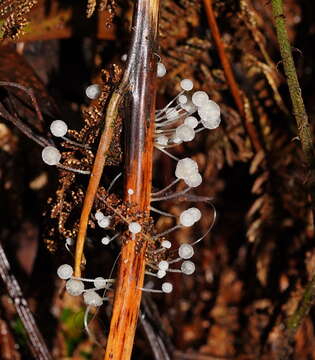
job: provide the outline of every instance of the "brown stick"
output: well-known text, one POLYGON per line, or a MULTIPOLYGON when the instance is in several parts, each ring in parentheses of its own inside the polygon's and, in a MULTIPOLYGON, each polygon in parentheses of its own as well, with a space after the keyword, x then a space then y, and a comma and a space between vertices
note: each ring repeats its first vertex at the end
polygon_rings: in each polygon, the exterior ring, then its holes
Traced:
POLYGON ((212 0, 204 0, 204 5, 210 29, 215 43, 217 48, 219 57, 225 74, 226 80, 228 84, 236 106, 241 116, 244 117, 244 125, 248 133, 251 142, 253 147, 257 152, 263 149, 259 136, 253 123, 247 120, 245 115, 246 115, 244 104, 242 98, 242 94, 235 79, 231 64, 226 54, 224 46, 213 9, 213 5, 212 0))
MULTIPOLYGON (((124 190, 126 201, 132 201, 145 216, 149 215, 151 192, 152 162, 155 100, 156 66, 156 59, 154 52, 156 48, 159 0, 138 0, 135 7, 132 42, 128 57, 127 72, 129 76, 131 92, 130 97, 130 121, 126 122, 126 161, 124 190), (127 189, 131 189, 135 192, 130 196, 127 189)), ((129 360, 131 356, 139 311, 144 277, 146 241, 144 235, 138 234, 134 238, 130 237, 122 246, 120 266, 117 281, 113 311, 105 356, 105 360, 129 360)))

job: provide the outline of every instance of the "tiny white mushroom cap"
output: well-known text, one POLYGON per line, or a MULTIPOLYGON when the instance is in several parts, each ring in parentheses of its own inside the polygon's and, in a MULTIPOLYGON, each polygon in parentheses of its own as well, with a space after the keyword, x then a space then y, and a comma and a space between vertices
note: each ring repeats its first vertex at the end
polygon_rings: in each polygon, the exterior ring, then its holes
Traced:
POLYGON ((162 270, 166 271, 169 267, 169 263, 167 261, 163 260, 159 262, 158 267, 161 271, 162 270))
POLYGON ((166 73, 166 68, 163 63, 159 62, 157 65, 157 76, 159 77, 163 77, 166 73))
POLYGON ((161 279, 162 278, 166 276, 166 271, 164 270, 158 270, 157 275, 157 277, 161 279))
POLYGON ((192 101, 197 107, 201 107, 205 105, 209 101, 209 97, 207 93, 203 91, 196 91, 192 96, 192 101))
POLYGON ((73 267, 68 264, 64 264, 60 266, 59 266, 57 270, 57 274, 59 277, 60 278, 65 280, 70 279, 73 274, 73 267))
POLYGON ((69 294, 73 296, 77 296, 81 295, 84 290, 84 284, 81 280, 71 279, 66 282, 66 290, 69 294))
POLYGON ((174 137, 171 139, 173 143, 178 144, 182 143, 182 140, 181 139, 177 137, 174 137))
POLYGON ((111 241, 111 238, 108 236, 106 236, 101 239, 101 243, 104 245, 108 245, 111 241))
POLYGON ((101 88, 99 84, 93 84, 89 86, 88 86, 85 91, 86 95, 89 99, 95 100, 96 99, 100 96, 101 92, 101 88))
POLYGON ((219 116, 216 118, 212 118, 210 117, 205 119, 201 119, 201 122, 205 128, 210 129, 215 129, 219 127, 221 121, 221 117, 219 116))
POLYGON ((178 103, 181 104, 186 104, 188 100, 187 96, 182 94, 182 96, 181 94, 178 98, 178 103))
POLYGON ((164 282, 162 285, 162 291, 165 293, 171 293, 173 289, 173 285, 172 284, 168 282, 164 282))
POLYGON ((59 162, 61 158, 61 155, 58 149, 53 146, 46 146, 42 151, 42 160, 48 165, 57 165, 59 162))
POLYGON ((177 164, 175 172, 175 176, 180 179, 184 179, 189 177, 196 173, 198 173, 198 166, 197 162, 189 158, 183 158, 185 159, 180 159, 177 164))
POLYGON ((202 215, 201 211, 197 208, 195 207, 191 207, 193 208, 189 208, 188 210, 193 217, 195 222, 199 221, 201 219, 202 215))
POLYGON ((106 288, 105 287, 107 282, 106 281, 103 277, 98 277, 94 279, 94 286, 98 289, 106 288))
POLYGON ((167 109, 165 113, 166 115, 167 120, 174 120, 179 117, 180 114, 179 114, 178 110, 174 107, 169 107, 171 108, 167 109))
POLYGON ((112 219, 108 216, 104 216, 104 217, 99 220, 98 219, 98 224, 101 228, 105 228, 109 227, 110 223, 110 219, 112 219))
POLYGON ((197 107, 192 103, 193 102, 189 100, 189 101, 186 102, 188 103, 182 104, 180 105, 182 109, 186 111, 187 113, 191 114, 197 111, 197 107))
POLYGON ((191 258, 194 254, 194 250, 192 246, 189 244, 183 244, 179 247, 178 251, 179 257, 183 259, 187 259, 191 258))
POLYGON ((180 84, 181 88, 186 91, 189 91, 193 89, 193 82, 189 79, 183 79, 180 84))
POLYGON ((66 239, 66 243, 69 247, 70 246, 74 244, 74 239, 70 238, 68 238, 66 239))
POLYGON ((68 127, 66 123, 62 120, 55 120, 51 123, 50 128, 51 134, 57 137, 61 137, 65 136, 68 130, 68 127))
POLYGON ((185 210, 180 214, 179 221, 182 226, 188 227, 192 226, 195 222, 194 217, 192 215, 189 211, 190 210, 185 210))
POLYGON ((99 209, 97 212, 96 210, 95 216, 96 220, 100 220, 104 218, 105 216, 99 209))
POLYGON ((83 294, 84 302, 87 305, 98 307, 102 305, 103 301, 101 297, 96 292, 92 290, 88 290, 83 294))
POLYGON ((127 59, 127 54, 123 54, 121 57, 121 59, 124 63, 127 59))
POLYGON ((128 227, 129 231, 134 234, 136 234, 140 232, 142 228, 140 224, 136 222, 131 222, 128 227))
POLYGON ((192 116, 188 116, 184 121, 184 124, 189 126, 194 129, 195 128, 198 126, 198 121, 196 117, 192 116))
POLYGON ((156 142, 160 145, 165 146, 168 144, 168 137, 164 135, 161 135, 156 138, 156 142))
POLYGON ((166 240, 163 240, 161 244, 162 247, 167 249, 171 248, 171 244, 172 245, 170 241, 166 240))
POLYGON ((185 183, 190 187, 195 188, 193 187, 198 187, 202 182, 202 176, 198 173, 196 173, 184 179, 185 183))
POLYGON ((195 136, 195 132, 193 128, 187 125, 183 124, 176 128, 176 137, 180 138, 182 141, 187 142, 193 140, 195 136))
POLYGON ((181 270, 184 274, 189 275, 193 274, 195 271, 195 264, 193 262, 189 261, 184 261, 181 266, 181 270))
POLYGON ((218 104, 211 100, 207 100, 209 101, 204 105, 198 108, 198 113, 201 118, 201 119, 205 119, 212 118, 217 119, 220 115, 220 108, 218 104))

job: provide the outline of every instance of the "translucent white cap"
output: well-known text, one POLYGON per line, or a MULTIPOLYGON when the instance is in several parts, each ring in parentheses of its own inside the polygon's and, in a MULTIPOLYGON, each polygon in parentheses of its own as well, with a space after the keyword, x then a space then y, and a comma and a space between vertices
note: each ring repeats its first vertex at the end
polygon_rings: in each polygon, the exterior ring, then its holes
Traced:
POLYGON ((95 100, 96 99, 100 96, 101 92, 101 88, 100 85, 96 84, 95 84, 88 86, 85 91, 86 95, 89 99, 95 100))
POLYGON ((189 244, 183 244, 179 247, 178 251, 179 257, 183 259, 187 259, 191 258, 194 254, 194 250, 192 246, 189 244))
POLYGON ((168 137, 164 135, 161 135, 156 138, 156 142, 160 145, 165 146, 168 144, 168 137))
POLYGON ((73 296, 77 296, 81 295, 84 290, 84 283, 80 280, 71 279, 66 282, 66 290, 69 294, 73 296))
POLYGON ((52 146, 46 146, 42 151, 42 158, 44 162, 48 165, 57 165, 59 162, 61 158, 61 155, 58 149, 52 146))
POLYGON ((98 277, 94 279, 94 286, 98 289, 106 288, 105 287, 107 282, 106 281, 103 277, 98 277))
POLYGON ((131 222, 128 227, 129 231, 134 234, 136 234, 140 232, 142 228, 140 224, 136 222, 131 222))
POLYGON ((193 82, 189 79, 183 79, 180 84, 181 88, 186 91, 189 91, 193 89, 193 82))
POLYGON ((198 126, 198 121, 196 117, 192 116, 188 116, 184 121, 184 124, 189 126, 194 129, 195 128, 198 126))
POLYGON ((189 275, 193 274, 195 271, 195 264, 193 262, 189 261, 184 261, 181 266, 181 270, 184 274, 189 275))
POLYGON ((73 270, 72 266, 71 266, 67 264, 62 264, 64 265, 59 266, 57 270, 57 274, 59 277, 60 278, 65 280, 70 279, 73 274, 73 270))
POLYGON ((62 120, 55 120, 51 123, 50 128, 50 130, 53 135, 57 137, 61 137, 65 136, 68 130, 68 127, 66 123, 62 120))
POLYGON ((162 291, 165 293, 171 293, 173 289, 173 285, 172 284, 168 282, 164 282, 162 285, 162 291))
POLYGON ((190 101, 186 101, 188 102, 184 104, 181 104, 181 108, 185 110, 186 112, 190 114, 194 113, 197 109, 197 108, 192 102, 192 101, 188 100, 190 101))
POLYGON ((201 122, 205 128, 210 129, 215 129, 219 127, 221 121, 221 117, 219 116, 216 118, 212 118, 210 117, 205 119, 201 119, 201 122))
POLYGON ((70 238, 68 238, 66 239, 66 243, 69 247, 70 246, 74 244, 74 239, 70 238))
POLYGON ((102 305, 103 301, 101 297, 94 291, 93 290, 89 290, 85 292, 83 296, 84 302, 87 305, 98 307, 102 305))
POLYGON ((180 224, 186 227, 188 227, 192 226, 195 222, 195 221, 193 217, 189 211, 190 210, 184 210, 180 215, 179 220, 180 224))
POLYGON ((159 77, 163 77, 166 73, 166 69, 163 63, 159 62, 157 65, 157 76, 159 77))
POLYGON ((99 220, 98 219, 98 224, 101 228, 105 228, 109 227, 111 218, 108 216, 104 216, 104 217, 99 220))
POLYGON ((181 104, 186 104, 188 100, 187 96, 182 94, 182 96, 181 94, 178 98, 178 103, 181 104))
POLYGON ((103 213, 99 210, 97 212, 96 210, 95 216, 96 220, 100 220, 104 218, 105 217, 103 213))
POLYGON ((197 162, 189 158, 185 158, 178 161, 175 172, 175 176, 180 179, 184 179, 189 177, 194 174, 198 173, 198 166, 197 162))
POLYGON ((193 187, 198 187, 202 182, 202 175, 201 177, 200 173, 195 173, 188 177, 184 180, 186 184, 190 187, 195 188, 193 187))
POLYGON ((166 240, 163 240, 161 244, 162 247, 167 249, 171 248, 171 244, 172 245, 170 241, 166 240))
POLYGON ((163 260, 159 262, 158 267, 161 271, 162 270, 166 271, 169 267, 169 263, 167 261, 163 260))
POLYGON ((189 213, 191 214, 195 221, 196 222, 200 220, 202 215, 201 211, 197 208, 195 207, 193 207, 188 209, 189 213))
POLYGON ((105 236, 101 239, 101 243, 104 245, 108 245, 111 241, 111 238, 109 236, 105 236))
POLYGON ((207 93, 203 91, 196 91, 192 96, 192 102, 198 107, 200 107, 206 105, 209 100, 209 97, 207 93))
POLYGON ((206 102, 206 104, 201 107, 198 108, 198 113, 201 118, 201 119, 205 119, 212 118, 217 119, 220 115, 220 108, 218 105, 218 104, 211 100, 208 100, 208 102, 206 102))
POLYGON ((167 109, 165 113, 166 115, 167 120, 174 120, 179 117, 180 114, 179 114, 178 110, 174 107, 169 107, 171 108, 167 109))
POLYGON ((166 276, 166 271, 164 270, 158 270, 157 275, 158 278, 162 278, 166 276))
POLYGON ((195 136, 195 132, 193 128, 187 125, 183 124, 176 128, 176 137, 180 138, 182 141, 187 142, 193 140, 195 136))

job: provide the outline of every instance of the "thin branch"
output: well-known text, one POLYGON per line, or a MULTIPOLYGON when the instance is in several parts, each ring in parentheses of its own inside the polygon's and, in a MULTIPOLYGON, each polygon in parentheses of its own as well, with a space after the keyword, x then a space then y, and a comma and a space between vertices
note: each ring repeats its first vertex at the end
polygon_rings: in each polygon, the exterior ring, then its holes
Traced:
MULTIPOLYGON (((292 54, 291 44, 290 44, 286 27, 286 22, 284 13, 282 0, 272 0, 272 9, 277 35, 282 60, 293 108, 293 112, 297 125, 297 129, 302 148, 311 176, 311 180, 309 185, 309 189, 312 201, 313 219, 314 217, 315 189, 315 162, 313 140, 310 124, 306 113, 304 104, 292 54)), ((305 289, 302 299, 295 312, 289 318, 286 323, 289 340, 292 339, 301 324, 303 320, 308 314, 314 302, 315 296, 315 274, 305 289)))
POLYGON ((11 271, 10 265, 0 242, 0 276, 3 282, 6 286, 8 294, 10 297, 22 322, 28 336, 31 351, 35 359, 42 360, 53 360, 50 354, 42 336, 37 326, 34 318, 28 306, 27 302, 23 296, 21 289, 16 279, 11 271))

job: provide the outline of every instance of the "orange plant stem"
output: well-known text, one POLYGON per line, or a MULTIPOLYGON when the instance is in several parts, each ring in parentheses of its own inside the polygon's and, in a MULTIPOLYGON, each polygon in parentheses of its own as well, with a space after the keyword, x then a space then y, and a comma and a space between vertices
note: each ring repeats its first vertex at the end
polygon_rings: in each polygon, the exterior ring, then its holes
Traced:
POLYGON ((96 194, 102 175, 107 153, 109 149, 113 136, 114 126, 114 122, 117 116, 118 106, 121 99, 120 91, 115 91, 112 96, 107 109, 105 120, 105 127, 101 136, 97 152, 95 158, 86 193, 84 200, 80 219, 79 228, 76 245, 75 255, 74 276, 81 277, 81 265, 85 240, 89 218, 96 194))
MULTIPOLYGON (((138 210, 145 216, 149 216, 149 211, 151 196, 153 141, 155 110, 156 60, 154 53, 157 47, 158 8, 159 4, 158 0, 138 0, 135 7, 132 44, 129 52, 126 73, 129 77, 129 85, 131 92, 127 98, 128 103, 125 109, 130 113, 130 117, 125 121, 126 149, 124 191, 126 200, 137 206, 138 210), (133 189, 133 195, 128 194, 129 189, 133 189)), ((131 356, 139 312, 145 269, 145 253, 147 244, 144 236, 139 233, 128 238, 122 247, 110 329, 105 356, 105 360, 129 360, 131 356)))

